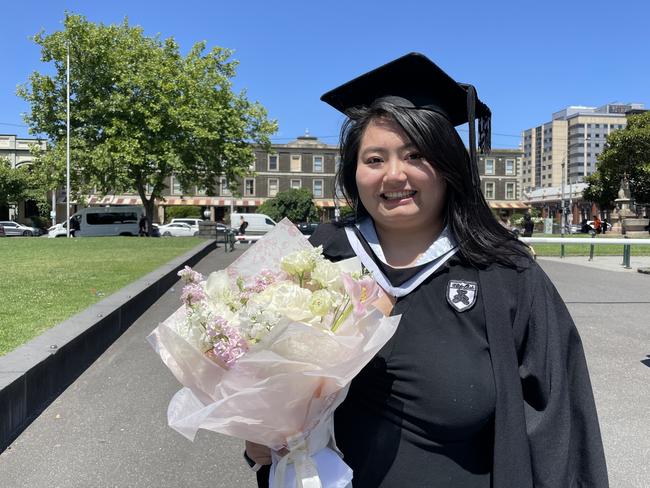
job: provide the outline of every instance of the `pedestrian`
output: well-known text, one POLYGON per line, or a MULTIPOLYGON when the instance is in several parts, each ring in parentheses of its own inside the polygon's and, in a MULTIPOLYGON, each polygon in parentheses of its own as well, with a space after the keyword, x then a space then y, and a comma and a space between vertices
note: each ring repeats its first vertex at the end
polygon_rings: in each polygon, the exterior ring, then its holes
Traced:
POLYGON ((240 221, 239 230, 238 228, 239 235, 245 235, 246 231, 247 226, 248 228, 248 223, 244 218, 243 216, 240 217, 240 221))
POLYGON ((596 234, 600 234, 602 229, 602 223, 598 215, 594 215, 593 218, 593 228, 596 233, 596 234))
POLYGON ((604 235, 608 229, 608 222, 606 218, 605 217, 602 221, 601 226, 602 230, 602 234, 604 235))
POLYGON ((69 233, 71 237, 76 237, 76 233, 80 230, 80 224, 78 219, 76 216, 72 216, 69 221, 69 224, 70 228, 69 233))
MULTIPOLYGON (((574 323, 553 284, 530 256, 529 249, 495 219, 481 192, 475 143, 475 117, 479 117, 479 148, 489 150, 490 109, 478 99, 474 87, 457 83, 423 55, 412 53, 361 76, 324 95, 322 99, 347 115, 341 138, 341 160, 336 181, 354 212, 354 220, 320 225, 310 239, 333 262, 357 256, 383 288, 393 313, 402 315, 396 334, 350 384, 348 395, 335 414, 336 443, 353 472, 353 488, 449 487, 453 488, 606 487, 608 483, 600 432, 584 354, 574 323), (469 122, 469 153, 453 126, 469 122)), ((247 442, 247 455, 252 463, 268 463, 269 450, 247 442)))
POLYGON ((530 214, 530 213, 527 212, 524 216, 523 226, 524 230, 523 236, 526 237, 532 237, 534 228, 534 223, 530 214))
POLYGON ((147 236, 149 235, 148 228, 148 221, 145 214, 140 217, 138 225, 139 225, 139 236, 147 236))

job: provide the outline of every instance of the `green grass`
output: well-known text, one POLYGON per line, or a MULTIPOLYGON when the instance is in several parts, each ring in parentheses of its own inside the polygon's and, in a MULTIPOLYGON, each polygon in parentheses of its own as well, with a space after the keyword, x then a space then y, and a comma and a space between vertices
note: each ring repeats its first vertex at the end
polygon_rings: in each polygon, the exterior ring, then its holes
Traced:
MULTIPOLYGON (((538 257, 560 257, 560 244, 532 243, 535 252, 538 257)), ((594 256, 623 256, 623 245, 599 245, 594 246, 594 256)), ((590 244, 565 244, 565 256, 589 256, 590 248, 590 244)), ((646 256, 650 255, 650 240, 648 245, 631 245, 631 252, 632 256, 646 256)), ((590 236, 584 234, 576 235, 565 235, 565 237, 576 238, 585 238, 590 236)), ((533 237, 560 237, 559 235, 539 234, 534 234, 533 237)), ((594 239, 600 242, 610 237, 598 236, 594 239)), ((612 237, 621 238, 617 235, 612 237)))
POLYGON ((0 356, 5 354, 57 324, 100 300, 203 242, 201 238, 174 238, 156 239, 125 237, 106 237, 98 238, 58 239, 36 238, 0 238, 0 356))

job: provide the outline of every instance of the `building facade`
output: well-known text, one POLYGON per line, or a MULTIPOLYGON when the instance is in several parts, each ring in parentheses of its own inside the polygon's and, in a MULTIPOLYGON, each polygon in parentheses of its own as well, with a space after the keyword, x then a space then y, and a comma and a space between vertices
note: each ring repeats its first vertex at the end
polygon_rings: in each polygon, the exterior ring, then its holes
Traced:
MULTIPOLYGON (((198 188, 183 188, 178 180, 172 176, 167 182, 167 187, 163 192, 164 199, 155 202, 158 222, 166 221, 165 210, 171 206, 200 206, 203 212, 209 212, 211 220, 228 222, 230 212, 255 212, 260 205, 280 192, 292 189, 307 188, 312 192, 315 205, 319 208, 322 221, 334 219, 337 206, 343 203, 335 199, 334 179, 339 156, 338 146, 325 144, 316 137, 306 134, 286 144, 273 144, 270 152, 255 150, 255 162, 250 166, 250 175, 235 183, 234 191, 224 176, 215 186, 215 194, 210 196, 198 188)), ((140 196, 134 194, 100 196, 91 194, 88 199, 89 205, 134 205, 141 204, 140 196)))
MULTIPOLYGON (((0 134, 0 159, 4 159, 8 160, 12 168, 17 168, 26 165, 30 165, 34 158, 32 152, 32 148, 36 146, 44 150, 46 147, 46 141, 32 138, 20 138, 15 135, 0 134)), ((0 220, 15 220, 22 223, 32 223, 28 221, 29 217, 38 215, 38 210, 33 202, 28 201, 26 202, 21 202, 15 206, 5 207, 0 207, 0 220)))
POLYGON ((479 156, 479 173, 481 181, 481 186, 484 196, 491 208, 501 215, 510 216, 514 211, 527 209, 527 205, 520 201, 522 196, 520 181, 522 151, 510 149, 493 149, 489 154, 479 156))
POLYGON ((607 136, 612 132, 626 126, 628 113, 644 109, 642 104, 630 104, 613 103, 598 107, 571 106, 554 113, 551 121, 540 126, 523 131, 522 136, 523 155, 521 173, 521 185, 526 194, 536 189, 558 187, 565 185, 580 183, 596 170, 597 158, 604 148, 607 136))

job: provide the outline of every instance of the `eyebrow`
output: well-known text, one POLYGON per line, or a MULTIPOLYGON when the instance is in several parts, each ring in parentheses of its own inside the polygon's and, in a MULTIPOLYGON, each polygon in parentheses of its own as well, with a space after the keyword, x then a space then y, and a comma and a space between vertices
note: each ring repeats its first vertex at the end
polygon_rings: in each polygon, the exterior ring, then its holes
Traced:
MULTIPOLYGON (((386 151, 385 147, 381 146, 369 146, 360 150, 359 154, 365 154, 369 152, 378 152, 382 153, 386 151)), ((398 148, 398 151, 402 151, 414 149, 418 149, 414 143, 408 143, 398 148)))

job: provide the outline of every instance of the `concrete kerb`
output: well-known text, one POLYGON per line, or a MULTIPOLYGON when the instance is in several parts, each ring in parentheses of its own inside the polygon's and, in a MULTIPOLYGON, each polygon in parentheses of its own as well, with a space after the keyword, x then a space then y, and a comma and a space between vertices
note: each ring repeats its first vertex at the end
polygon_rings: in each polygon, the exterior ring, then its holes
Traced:
POLYGON ((217 247, 214 239, 197 246, 186 254, 175 259, 40 335, 33 340, 0 358, 0 453, 4 450, 37 416, 91 364, 145 311, 178 280, 177 272, 185 266, 192 266, 217 247))

